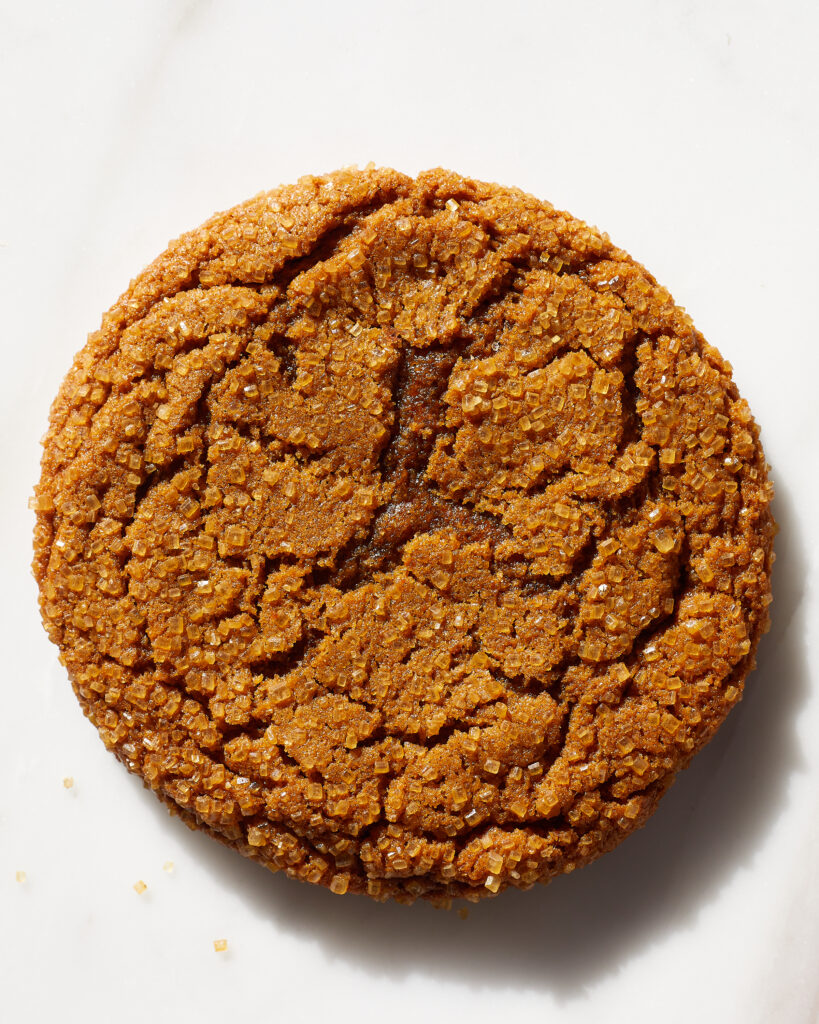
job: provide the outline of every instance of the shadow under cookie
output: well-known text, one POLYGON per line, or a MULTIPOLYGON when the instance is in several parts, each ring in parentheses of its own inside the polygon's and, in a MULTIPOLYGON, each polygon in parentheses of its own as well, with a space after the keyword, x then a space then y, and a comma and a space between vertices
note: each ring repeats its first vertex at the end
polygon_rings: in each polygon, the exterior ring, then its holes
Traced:
MULTIPOLYGON (((167 823, 192 857, 205 864, 225 888, 238 892, 250 911, 303 941, 314 943, 326 956, 373 975, 399 980, 414 972, 475 988, 549 990, 560 1000, 576 999, 587 986, 611 974, 656 941, 691 924, 739 868, 755 856, 784 810, 787 781, 803 762, 793 726, 806 696, 808 679, 803 623, 804 559, 789 495, 780 481, 774 511, 780 527, 773 584, 772 629, 760 647, 757 670, 750 678, 743 701, 715 738, 679 778, 646 826, 593 865, 527 893, 513 890, 469 908, 468 920, 420 902, 410 907, 353 899, 339 900, 325 890, 276 875, 197 834, 167 823)), ((163 814, 153 798, 144 792, 147 813, 163 814)))

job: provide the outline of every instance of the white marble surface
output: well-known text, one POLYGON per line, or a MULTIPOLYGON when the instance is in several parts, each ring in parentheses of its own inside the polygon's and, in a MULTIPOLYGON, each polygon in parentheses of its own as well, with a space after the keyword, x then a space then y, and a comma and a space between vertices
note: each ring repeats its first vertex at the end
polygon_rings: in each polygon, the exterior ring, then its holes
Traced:
POLYGON ((0 1, 0 288, 4 369, 0 378, 2 726, 0 749, 0 1013, 5 1021, 280 1020, 353 1022, 388 1009, 395 1021, 459 1019, 565 1021, 815 1022, 819 1011, 819 893, 817 885, 819 749, 817 561, 819 320, 817 8, 806 2, 385 2, 15 2, 0 1), (530 894, 510 894, 472 910, 469 918, 332 896, 267 874, 177 823, 108 755, 82 716, 38 620, 28 564, 32 515, 26 510, 49 404, 75 351, 131 277, 174 236, 214 211, 302 173, 373 160, 412 172, 438 164, 526 188, 599 225, 657 274, 734 365, 736 378, 759 420, 777 488, 778 543, 773 624, 742 706, 672 791, 646 829, 596 865, 530 894), (215 955, 211 940, 224 937, 230 952, 215 955), (140 877, 149 885, 141 897, 131 887, 140 877))

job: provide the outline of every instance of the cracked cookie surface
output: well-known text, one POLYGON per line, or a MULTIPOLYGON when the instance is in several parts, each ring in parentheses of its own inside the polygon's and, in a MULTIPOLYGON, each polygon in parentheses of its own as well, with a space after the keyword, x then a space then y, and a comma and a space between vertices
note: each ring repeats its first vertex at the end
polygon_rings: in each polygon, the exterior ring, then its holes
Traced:
POLYGON ((772 549, 771 489, 756 427, 726 364, 649 274, 596 230, 526 194, 436 170, 412 179, 389 169, 316 176, 253 198, 177 240, 133 282, 80 352, 53 406, 36 496, 35 568, 43 617, 83 708, 109 748, 184 819, 275 870, 343 892, 403 900, 472 898, 543 881, 594 859, 644 822, 667 787, 738 701, 767 617, 772 549))

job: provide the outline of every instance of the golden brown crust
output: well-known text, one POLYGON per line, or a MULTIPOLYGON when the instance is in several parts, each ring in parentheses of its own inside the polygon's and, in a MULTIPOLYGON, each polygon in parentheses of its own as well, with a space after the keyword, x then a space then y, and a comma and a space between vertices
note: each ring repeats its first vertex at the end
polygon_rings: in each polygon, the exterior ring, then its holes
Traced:
POLYGON ((528 195, 436 170, 411 179, 390 170, 337 172, 258 196, 179 239, 131 284, 77 358, 53 406, 36 499, 35 568, 45 626, 61 653, 83 708, 110 749, 188 821, 269 866, 303 879, 381 899, 473 897, 543 881, 591 860, 643 823, 677 772, 710 737, 739 698, 767 617, 772 546, 771 490, 756 427, 722 359, 648 273, 596 231, 528 195))

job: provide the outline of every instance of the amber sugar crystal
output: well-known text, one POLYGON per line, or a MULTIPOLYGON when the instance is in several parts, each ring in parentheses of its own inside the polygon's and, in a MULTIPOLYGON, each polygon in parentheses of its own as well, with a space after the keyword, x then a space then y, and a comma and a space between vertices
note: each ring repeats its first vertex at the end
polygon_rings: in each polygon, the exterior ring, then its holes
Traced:
POLYGON ((378 900, 477 898, 551 879, 594 859, 643 823, 671 782, 739 700, 767 617, 772 549, 771 488, 756 426, 722 359, 652 276, 597 231, 527 194, 436 170, 412 179, 390 170, 347 170, 262 194, 179 238, 133 282, 80 352, 53 405, 36 495, 35 568, 43 617, 85 712, 116 756, 188 822, 277 871, 345 893, 365 893, 378 900))

